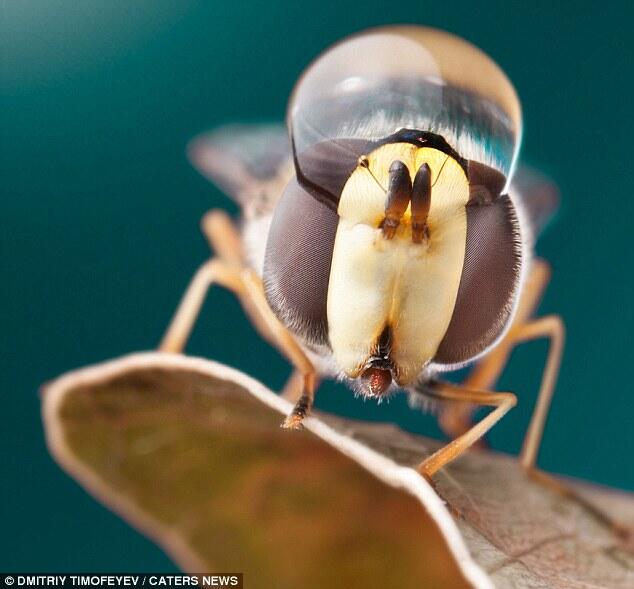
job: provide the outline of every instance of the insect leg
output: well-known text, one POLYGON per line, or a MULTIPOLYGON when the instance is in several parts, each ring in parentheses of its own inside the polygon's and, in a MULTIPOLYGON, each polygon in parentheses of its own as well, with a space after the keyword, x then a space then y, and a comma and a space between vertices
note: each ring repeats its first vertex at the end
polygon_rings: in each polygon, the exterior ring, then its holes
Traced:
POLYGON ((550 344, 548 355, 545 365, 537 401, 526 434, 520 456, 520 464, 527 469, 534 468, 557 378, 563 349, 565 333, 563 322, 559 316, 552 315, 537 319, 514 329, 516 341, 518 343, 532 340, 543 337, 549 338, 550 344))
MULTIPOLYGON (((442 382, 434 384, 432 388, 426 390, 426 394, 436 399, 455 401, 463 401, 481 406, 496 407, 493 411, 469 430, 424 460, 418 467, 418 471, 427 478, 431 478, 438 470, 458 457, 481 437, 515 405, 517 400, 514 394, 465 389, 460 385, 442 382)), ((547 411, 554 380, 549 380, 549 366, 556 367, 550 369, 550 373, 556 376, 557 356, 558 352, 554 351, 548 358, 555 358, 547 363, 542 390, 547 391, 550 385, 550 392, 543 397, 542 411, 536 408, 526 439, 520 460, 521 465, 526 469, 528 476, 552 490, 577 502, 588 510, 599 520, 610 526, 620 538, 628 551, 634 550, 634 528, 619 521, 563 481, 557 479, 535 468, 533 464, 525 462, 531 456, 525 452, 530 443, 532 426, 536 427, 534 460, 543 427, 543 420, 547 411)), ((540 328, 532 328, 526 333, 530 340, 537 333, 543 334, 544 325, 550 323, 556 325, 559 318, 546 317, 540 328)), ((548 333, 559 333, 563 344, 563 329, 559 332, 557 327, 547 327, 548 333)))
POLYGON ((260 279, 251 270, 238 270, 219 259, 212 259, 201 266, 190 283, 159 347, 160 351, 175 352, 182 352, 210 285, 215 283, 225 287, 232 291, 246 303, 252 303, 254 313, 267 332, 274 336, 276 345, 302 375, 303 381, 302 393, 293 410, 284 423, 284 427, 295 429, 299 428, 304 417, 309 413, 313 403, 315 386, 315 372, 311 362, 289 332, 281 324, 270 309, 265 299, 260 279))
POLYGON ((551 402, 562 356, 565 333, 564 325, 560 317, 552 315, 544 317, 517 327, 515 336, 518 343, 545 337, 550 338, 550 346, 535 407, 525 437, 519 459, 521 465, 530 477, 560 494, 575 500, 593 513, 596 518, 611 526, 630 549, 634 549, 634 528, 624 524, 583 496, 563 481, 557 479, 537 468, 536 462, 544 428, 551 402))
POLYGON ((236 270, 219 259, 215 258, 204 263, 198 270, 191 281, 167 329, 159 346, 159 350, 167 352, 178 353, 182 352, 201 308, 210 285, 216 283, 236 292, 241 289, 240 275, 236 270))
MULTIPOLYGON (((302 394, 304 387, 304 378, 300 370, 295 369, 288 378, 282 390, 280 395, 287 400, 293 403, 296 403, 302 394)), ((315 390, 317 390, 319 383, 319 379, 315 378, 315 390)))
MULTIPOLYGON (((517 343, 515 328, 526 323, 534 312, 550 279, 550 267, 546 261, 539 259, 535 259, 523 290, 513 324, 510 330, 498 345, 480 360, 475 365, 463 383, 466 388, 473 389, 493 389, 506 365, 512 350, 517 343)), ((474 408, 468 404, 452 403, 443 408, 440 414, 439 423, 442 430, 450 437, 456 437, 468 430, 473 424, 473 419, 474 408)))
POLYGON ((224 261, 229 264, 241 267, 244 265, 244 258, 242 244, 240 235, 234 223, 226 212, 216 209, 208 212, 204 215, 201 221, 201 228, 210 245, 211 249, 224 261))
POLYGON ((297 370, 301 373, 303 381, 303 390, 293 409, 283 422, 282 427, 290 429, 299 429, 304 418, 310 411, 313 404, 316 381, 315 376, 315 370, 311 362, 289 331, 281 324, 269 306, 265 297, 261 280, 252 270, 245 270, 242 274, 242 278, 247 294, 270 331, 275 334, 277 346, 291 362, 297 370))
MULTIPOLYGON (((212 210, 204 216, 201 224, 203 232, 218 257, 204 263, 196 273, 184 295, 159 347, 162 351, 181 352, 184 348, 209 287, 215 283, 227 288, 236 294, 254 326, 263 338, 281 349, 294 365, 302 381, 301 387, 297 386, 298 376, 293 374, 284 390, 289 393, 293 390, 293 400, 298 398, 304 408, 302 417, 311 409, 315 386, 314 369, 308 359, 287 330, 281 325, 266 303, 260 279, 251 271, 245 268, 240 236, 229 216, 222 210, 212 210), (308 398, 300 398, 309 391, 308 398)), ((298 428, 302 418, 295 424, 298 428)))
MULTIPOLYGON (((218 255, 201 266, 190 283, 159 346, 159 350, 177 353, 183 350, 203 303, 208 290, 213 282, 231 289, 242 299, 240 275, 243 265, 243 256, 240 236, 229 216, 222 210, 212 210, 205 215, 201 223, 202 229, 212 249, 218 255)), ((249 317, 263 336, 270 341, 272 337, 264 328, 260 319, 242 302, 249 317)))
MULTIPOLYGON (((215 209, 205 214, 201 222, 201 228, 212 249, 224 262, 242 272, 246 266, 240 234, 231 218, 225 211, 215 209)), ((276 346, 276 338, 255 308, 249 297, 245 296, 244 292, 236 292, 243 308, 249 319, 262 338, 276 346)))
POLYGON ((494 410, 464 433, 436 452, 423 461, 418 467, 419 472, 428 478, 432 476, 441 468, 455 459, 476 442, 512 408, 516 405, 517 399, 513 393, 505 392, 493 392, 484 390, 468 389, 458 385, 443 382, 437 383, 426 393, 429 395, 440 400, 461 401, 483 406, 493 407, 494 410))

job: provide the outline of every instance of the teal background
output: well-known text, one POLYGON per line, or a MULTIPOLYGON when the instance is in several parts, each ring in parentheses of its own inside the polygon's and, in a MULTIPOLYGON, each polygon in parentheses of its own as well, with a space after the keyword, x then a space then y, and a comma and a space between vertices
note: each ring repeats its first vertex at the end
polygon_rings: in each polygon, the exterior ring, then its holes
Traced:
MULTIPOLYGON (((561 312, 568 326, 568 347, 539 462, 545 469, 634 490, 632 367, 632 229, 634 172, 631 162, 633 67, 632 8, 626 2, 578 3, 440 2, 303 2, 89 1, 2 0, 0 42, 2 99, 0 117, 2 207, 0 233, 2 267, 0 345, 2 395, 0 499, 1 534, 0 569, 55 571, 174 570, 173 565, 158 549, 93 500, 53 463, 44 447, 37 390, 40 384, 70 369, 155 346, 191 274, 209 252, 198 230, 199 217, 210 207, 236 208, 191 168, 183 152, 190 136, 227 121, 282 119, 290 88, 306 63, 330 43, 370 25, 411 22, 437 26, 466 37, 493 56, 514 81, 523 102, 526 127, 523 157, 555 178, 562 190, 563 210, 539 244, 538 252, 552 261, 554 276, 541 312, 561 312)), ((289 369, 285 361, 256 337, 231 295, 214 289, 194 333, 189 350, 242 369, 273 387, 280 387, 289 369)), ((534 401, 546 345, 538 342, 518 348, 500 386, 518 392, 521 404, 495 428, 490 437, 493 447, 516 453, 534 401)), ((403 397, 381 406, 359 401, 340 386, 328 385, 318 397, 318 407, 369 419, 397 421, 410 430, 438 435, 433 419, 408 410, 403 397)))

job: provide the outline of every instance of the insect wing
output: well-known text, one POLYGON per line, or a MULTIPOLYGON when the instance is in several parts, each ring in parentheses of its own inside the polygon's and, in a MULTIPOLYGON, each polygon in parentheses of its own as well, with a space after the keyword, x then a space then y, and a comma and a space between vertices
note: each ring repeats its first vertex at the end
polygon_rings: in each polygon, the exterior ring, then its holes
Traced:
POLYGON ((523 217, 528 223, 532 235, 537 238, 555 215, 559 207, 559 190, 553 181, 541 173, 532 168, 521 165, 515 173, 512 180, 510 192, 514 200, 523 213, 523 217))
POLYGON ((188 146, 188 157, 196 169, 240 205, 244 206, 257 196, 257 187, 266 181, 276 177, 284 165, 290 161, 290 145, 285 127, 281 124, 250 125, 234 124, 224 126, 194 138, 188 146))

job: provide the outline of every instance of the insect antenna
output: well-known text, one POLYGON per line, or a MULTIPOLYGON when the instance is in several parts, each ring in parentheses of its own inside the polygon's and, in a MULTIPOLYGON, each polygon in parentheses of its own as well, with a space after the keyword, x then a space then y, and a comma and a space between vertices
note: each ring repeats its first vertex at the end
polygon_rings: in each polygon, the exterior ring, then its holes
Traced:
POLYGON ((439 179, 442 172, 450 156, 448 155, 447 155, 439 171, 435 180, 434 181, 431 185, 432 189, 433 188, 439 179))
POLYGON ((385 210, 385 217, 381 225, 384 237, 387 239, 392 239, 409 204, 412 193, 412 183, 408 168, 401 160, 394 160, 389 169, 389 180, 385 210))
POLYGON ((412 239, 414 243, 422 243, 429 235, 427 220, 431 204, 431 195, 432 191, 431 176, 431 171, 429 165, 424 163, 419 168, 414 179, 411 199, 412 239))
POLYGON ((382 185, 371 170, 369 166, 369 158, 365 155, 361 155, 358 160, 358 165, 363 168, 367 170, 370 175, 371 175, 375 182, 384 193, 387 193, 387 191, 382 185))

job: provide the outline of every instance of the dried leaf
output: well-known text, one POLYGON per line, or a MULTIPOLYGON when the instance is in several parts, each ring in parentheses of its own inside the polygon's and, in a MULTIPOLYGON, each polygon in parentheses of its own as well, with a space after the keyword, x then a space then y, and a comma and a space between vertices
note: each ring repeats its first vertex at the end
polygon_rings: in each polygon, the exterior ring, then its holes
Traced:
MULTIPOLYGON (((243 571, 248 587, 417 587, 538 588, 634 587, 634 559, 615 534, 582 503, 565 497, 528 478, 511 457, 488 452, 472 452, 436 475, 437 493, 411 467, 438 446, 438 442, 407 434, 393 426, 361 423, 323 415, 308 419, 303 433, 279 430, 280 414, 288 411, 291 405, 244 374, 210 361, 148 352, 64 375, 45 389, 43 411, 50 450, 62 466, 93 494, 162 546, 182 568, 192 572, 243 571)), ((618 512, 623 521, 634 521, 634 497, 583 485, 577 488, 591 501, 618 512)))

